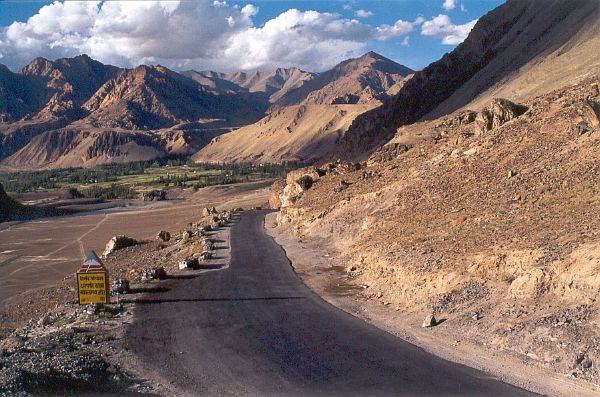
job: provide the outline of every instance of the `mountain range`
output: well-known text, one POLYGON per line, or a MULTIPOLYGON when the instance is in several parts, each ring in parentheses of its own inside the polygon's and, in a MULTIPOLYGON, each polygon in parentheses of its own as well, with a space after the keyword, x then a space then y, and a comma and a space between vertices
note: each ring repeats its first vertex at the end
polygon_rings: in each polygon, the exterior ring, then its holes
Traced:
MULTIPOLYGON (((10 170, 84 166, 88 167, 106 163, 145 160, 172 155, 193 155, 215 137, 240 127, 254 125, 266 116, 270 119, 282 114, 289 115, 290 111, 278 112, 288 106, 309 106, 358 105, 350 111, 351 118, 387 100, 414 71, 372 52, 359 58, 345 61, 328 71, 316 74, 295 68, 264 71, 228 73, 187 71, 179 73, 160 66, 142 65, 132 69, 124 69, 102 64, 85 55, 52 61, 38 57, 17 73, 0 66, 0 168, 10 170)), ((276 157, 273 161, 286 161, 294 158, 315 159, 319 156, 296 156, 293 148, 289 156, 276 157)), ((328 119, 311 126, 310 132, 327 129, 328 119)), ((341 125, 346 129, 351 119, 346 115, 341 125)), ((220 161, 217 157, 205 161, 220 161)), ((330 152, 334 147, 328 146, 326 152, 330 152)))

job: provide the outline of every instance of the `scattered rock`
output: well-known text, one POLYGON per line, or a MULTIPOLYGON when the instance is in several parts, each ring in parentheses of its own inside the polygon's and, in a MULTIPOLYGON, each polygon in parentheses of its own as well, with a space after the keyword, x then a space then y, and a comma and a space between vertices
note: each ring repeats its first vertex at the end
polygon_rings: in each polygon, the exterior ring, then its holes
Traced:
POLYGON ((87 305, 85 309, 85 312, 90 315, 96 315, 100 313, 101 305, 98 303, 91 303, 87 305))
POLYGON ((411 147, 403 144, 395 143, 391 143, 381 147, 373 153, 367 162, 367 166, 371 166, 377 163, 381 163, 390 161, 396 158, 410 149, 411 147))
POLYGON ((21 349, 24 345, 25 340, 23 338, 16 336, 12 336, 7 338, 0 341, 0 350, 2 350, 4 355, 11 355, 15 353, 21 349))
POLYGON ((340 192, 348 188, 350 185, 349 183, 343 180, 334 188, 335 193, 336 192, 340 192))
POLYGON ((50 313, 46 313, 38 322, 38 326, 41 327, 43 327, 51 324, 52 322, 52 317, 50 313))

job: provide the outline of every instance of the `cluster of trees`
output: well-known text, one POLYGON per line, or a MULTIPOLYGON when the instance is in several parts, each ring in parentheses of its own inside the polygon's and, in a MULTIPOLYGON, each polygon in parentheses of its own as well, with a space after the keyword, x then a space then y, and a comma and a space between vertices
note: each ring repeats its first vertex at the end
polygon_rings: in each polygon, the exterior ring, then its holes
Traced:
POLYGON ((152 169, 178 167, 176 172, 160 175, 150 180, 137 183, 135 185, 149 185, 161 187, 189 187, 200 188, 213 185, 237 183, 264 179, 284 177, 289 171, 304 165, 295 163, 285 164, 210 164, 206 163, 196 164, 185 158, 171 158, 148 161, 136 162, 122 164, 111 164, 88 169, 78 168, 20 172, 0 174, 0 180, 6 191, 21 193, 77 186, 77 193, 84 197, 102 198, 106 199, 135 197, 136 193, 129 184, 119 183, 119 177, 152 174, 152 169), (186 168, 182 175, 181 167, 186 168), (111 184, 106 188, 106 182, 111 184))

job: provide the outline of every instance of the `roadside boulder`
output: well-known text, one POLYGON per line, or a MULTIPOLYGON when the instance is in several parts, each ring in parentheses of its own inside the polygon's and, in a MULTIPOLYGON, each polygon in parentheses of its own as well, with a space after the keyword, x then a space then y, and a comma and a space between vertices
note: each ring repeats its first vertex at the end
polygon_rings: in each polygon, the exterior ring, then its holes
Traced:
POLYGON ((182 232, 182 241, 187 241, 193 237, 193 232, 189 230, 186 230, 182 232))
POLYGON ((157 239, 163 241, 163 242, 167 242, 170 241, 171 237, 171 234, 167 231, 161 230, 157 235, 157 239))
POLYGON ((130 289, 130 284, 129 280, 122 278, 121 278, 114 281, 113 281, 111 289, 113 293, 124 294, 125 294, 129 293, 130 289))
POLYGON ((205 251, 206 250, 210 250, 214 249, 214 244, 212 240, 207 238, 203 238, 202 241, 202 245, 205 251))
POLYGON ((213 256, 212 252, 206 250, 202 252, 200 256, 200 260, 205 261, 209 260, 213 258, 213 256))
POLYGON ((120 250, 128 247, 137 245, 138 241, 125 235, 113 236, 106 245, 105 249, 102 255, 105 259, 109 255, 118 250, 120 250))
POLYGON ((422 327, 425 328, 429 328, 433 327, 437 325, 437 321, 434 315, 435 314, 430 314, 426 316, 422 324, 422 327))
POLYGON ((148 282, 154 280, 163 280, 167 278, 167 274, 164 268, 162 267, 155 267, 157 268, 152 268, 147 270, 142 273, 141 280, 143 282, 148 282))
POLYGON ((198 258, 192 257, 179 261, 179 268, 180 270, 191 269, 198 269, 199 267, 199 263, 198 258))
POLYGON ((215 207, 210 208, 206 207, 204 209, 203 207, 202 213, 203 217, 206 217, 211 215, 214 214, 218 213, 218 212, 215 207))

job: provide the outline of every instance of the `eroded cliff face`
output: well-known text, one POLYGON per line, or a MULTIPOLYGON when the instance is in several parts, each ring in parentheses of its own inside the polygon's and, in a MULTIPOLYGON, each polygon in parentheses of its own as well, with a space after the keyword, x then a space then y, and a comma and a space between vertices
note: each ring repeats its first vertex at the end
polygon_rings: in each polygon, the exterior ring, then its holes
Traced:
POLYGON ((355 170, 339 174, 332 173, 313 178, 314 169, 299 170, 289 176, 281 198, 283 205, 277 220, 278 227, 302 238, 304 244, 317 240, 326 245, 348 265, 348 276, 363 298, 376 300, 390 307, 411 312, 430 312, 447 319, 463 336, 531 357, 539 365, 561 372, 597 381, 598 369, 573 365, 575 352, 581 352, 594 363, 600 358, 594 343, 600 335, 594 323, 600 320, 600 279, 597 275, 600 258, 600 204, 599 200, 600 156, 596 149, 600 141, 600 121, 593 107, 600 99, 597 76, 579 84, 517 104, 504 100, 494 100, 481 112, 458 112, 443 118, 407 125, 391 141, 355 170), (314 179, 309 188, 302 183, 306 175, 314 179), (546 344, 547 339, 560 340, 560 344, 546 344))
MULTIPOLYGON (((404 84, 396 96, 382 106, 357 117, 341 141, 339 157, 353 159, 365 159, 378 147, 393 137, 399 127, 413 123, 432 112, 434 118, 458 110, 498 83, 509 84, 522 67, 525 75, 531 71, 523 66, 551 62, 560 63, 558 57, 595 43, 600 43, 597 21, 600 14, 600 4, 594 0, 572 1, 531 1, 511 0, 480 18, 466 40, 452 51, 419 72, 404 84)), ((539 83, 534 79, 520 82, 519 91, 544 93, 556 88, 550 81, 554 75, 558 81, 577 82, 583 77, 580 73, 573 75, 571 79, 565 76, 565 69, 578 70, 575 64, 580 63, 597 71, 600 65, 599 61, 578 54, 573 60, 573 64, 555 68, 547 67, 539 83)))

